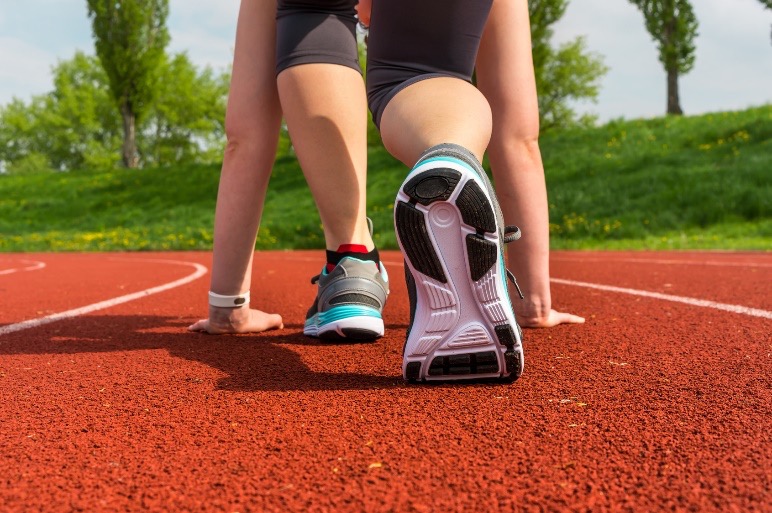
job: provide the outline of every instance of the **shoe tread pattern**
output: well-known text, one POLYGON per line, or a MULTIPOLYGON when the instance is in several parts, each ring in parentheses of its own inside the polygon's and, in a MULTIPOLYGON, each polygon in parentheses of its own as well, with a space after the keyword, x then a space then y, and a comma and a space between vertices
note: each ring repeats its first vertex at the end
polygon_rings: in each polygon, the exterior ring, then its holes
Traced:
POLYGON ((494 374, 499 372, 498 359, 495 351, 486 351, 482 352, 467 353, 441 356, 433 358, 428 371, 428 375, 433 377, 446 376, 460 376, 465 375, 474 376, 479 375, 494 374))
MULTIPOLYGON (((506 367, 509 374, 509 379, 513 381, 519 378, 522 371, 522 362, 517 340, 514 330, 509 324, 504 325, 495 326, 495 331, 500 344, 506 347, 505 358, 506 367)), ((519 333, 520 328, 517 326, 519 333)))
POLYGON ((404 250, 409 261, 417 271, 441 283, 447 283, 447 279, 428 233, 424 214, 411 204, 400 201, 397 206, 396 217, 396 227, 404 250))
POLYGON ((421 173, 406 182, 403 188, 403 192, 409 196, 412 200, 425 206, 437 201, 445 201, 449 199, 458 183, 461 177, 461 173, 453 169, 437 168, 425 173, 421 173))
POLYGON ((499 253, 499 249, 495 242, 490 241, 477 234, 468 234, 466 238, 466 242, 469 266, 471 279, 476 282, 483 278, 486 274, 496 263, 499 253))
POLYGON ((475 229, 490 233, 496 233, 496 219, 490 202, 476 181, 468 180, 457 197, 456 204, 461 214, 464 223, 475 228, 475 229))

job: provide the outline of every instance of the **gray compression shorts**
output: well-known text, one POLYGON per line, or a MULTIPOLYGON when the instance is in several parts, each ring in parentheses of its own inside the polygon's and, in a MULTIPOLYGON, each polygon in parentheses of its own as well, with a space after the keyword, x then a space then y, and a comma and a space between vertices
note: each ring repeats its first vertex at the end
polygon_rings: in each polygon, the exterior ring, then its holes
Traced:
MULTIPOLYGON (((405 87, 428 78, 448 76, 471 81, 480 40, 493 0, 373 0, 372 19, 368 41, 367 84, 368 103, 376 125, 379 125, 383 111, 390 100, 405 87)), ((313 63, 332 63, 359 69, 356 35, 356 0, 279 0, 277 8, 277 74, 294 65, 313 63)))

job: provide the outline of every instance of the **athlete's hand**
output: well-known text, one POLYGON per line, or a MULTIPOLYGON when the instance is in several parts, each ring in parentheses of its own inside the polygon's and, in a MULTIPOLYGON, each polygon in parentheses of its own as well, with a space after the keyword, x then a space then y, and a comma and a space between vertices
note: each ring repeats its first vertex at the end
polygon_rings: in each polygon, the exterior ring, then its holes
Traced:
POLYGON ((518 315, 517 320, 521 327, 528 328, 548 328, 563 324, 581 324, 585 322, 584 318, 576 315, 560 312, 552 309, 544 316, 539 316, 531 317, 518 315))
POLYGON ((223 308, 210 306, 209 318, 200 320, 187 328, 189 331, 202 332, 210 334, 223 334, 254 333, 284 328, 281 316, 277 314, 271 314, 258 310, 243 308, 223 308))
POLYGON ((370 23, 372 4, 372 0, 359 0, 356 8, 359 20, 364 26, 369 27, 370 23))

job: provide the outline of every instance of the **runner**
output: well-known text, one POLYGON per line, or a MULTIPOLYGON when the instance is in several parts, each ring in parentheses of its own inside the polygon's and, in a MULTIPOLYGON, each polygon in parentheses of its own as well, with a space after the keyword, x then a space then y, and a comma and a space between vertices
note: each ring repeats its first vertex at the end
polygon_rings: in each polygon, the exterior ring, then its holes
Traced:
MULTIPOLYGON (((522 368, 521 340, 504 281, 502 243, 515 237, 515 230, 507 234, 495 197, 478 163, 494 130, 493 160, 495 177, 508 200, 523 199, 533 213, 524 215, 528 229, 535 228, 527 250, 533 254, 509 257, 524 271, 527 300, 521 309, 527 326, 544 326, 583 320, 551 309, 547 261, 546 204, 537 140, 538 131, 528 30, 526 2, 497 0, 491 21, 486 25, 491 2, 427 2, 417 5, 376 1, 369 44, 368 97, 388 150, 412 167, 424 151, 445 141, 457 145, 432 148, 403 185, 395 210, 399 237, 411 275, 418 278, 414 320, 402 370, 409 379, 493 376, 516 377, 522 368), (484 28, 485 32, 478 70, 480 85, 495 106, 493 118, 486 98, 469 81, 484 28), (432 227, 424 236, 407 233, 411 217, 432 227), (503 54, 518 56, 511 73, 495 70, 503 54), (477 348, 458 356, 444 353, 463 343, 477 348), (455 235, 439 236, 438 222, 452 225, 455 235), (442 301, 455 303, 455 313, 441 309, 442 301), (522 98, 507 90, 522 84, 522 98), (440 292, 436 285, 450 278, 451 285, 440 292), (445 319, 437 335, 433 319, 445 319), (525 182, 515 170, 519 163, 525 170, 525 182), (502 27, 521 29, 508 37, 502 27), (414 15, 401 17, 399 9, 409 9, 414 15), (443 30, 426 28, 425 19, 443 30), (469 262, 483 262, 473 270, 469 262), (510 73, 515 82, 504 83, 510 73)), ((379 318, 386 289, 385 270, 380 266, 364 218, 364 125, 362 85, 357 72, 353 1, 322 2, 280 2, 278 6, 278 81, 281 100, 298 154, 321 214, 330 257, 320 279, 320 299, 328 286, 323 277, 346 274, 344 262, 369 262, 368 275, 355 278, 371 287, 363 304, 333 303, 334 298, 354 299, 343 278, 315 313, 312 307, 305 331, 312 335, 327 323, 319 314, 334 310, 332 323, 346 317, 379 318), (359 315, 369 308, 379 316, 359 315)), ((280 317, 247 308, 251 254, 260 206, 244 209, 248 203, 263 198, 276 136, 263 143, 269 125, 278 128, 277 91, 264 75, 272 58, 265 53, 265 42, 272 33, 266 7, 241 4, 229 117, 237 116, 237 123, 231 122, 216 219, 215 256, 210 317, 190 329, 218 332, 260 331, 281 326, 280 317), (250 225, 234 229, 233 217, 251 211, 250 225), (244 170, 245 162, 262 162, 262 171, 244 170), (269 115, 259 120, 242 113, 262 110, 269 115), (239 301, 243 308, 223 308, 221 301, 239 301), (239 184, 245 179, 252 187, 250 196, 239 184)), ((504 206, 509 216, 527 207, 508 201, 504 206)), ((353 325, 351 335, 357 338, 364 334, 353 325)), ((339 336, 347 336, 341 326, 334 327, 339 336)))

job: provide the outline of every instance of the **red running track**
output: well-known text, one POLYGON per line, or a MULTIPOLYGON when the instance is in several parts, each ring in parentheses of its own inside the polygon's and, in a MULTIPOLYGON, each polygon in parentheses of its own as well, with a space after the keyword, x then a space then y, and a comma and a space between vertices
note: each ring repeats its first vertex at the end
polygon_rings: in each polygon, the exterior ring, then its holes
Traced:
POLYGON ((772 366, 772 254, 556 252, 552 257, 556 307, 588 317, 587 325, 526 331, 526 373, 514 385, 406 385, 400 378, 401 351, 409 315, 399 253, 383 252, 392 277, 392 294, 385 312, 388 333, 376 344, 324 345, 302 336, 303 317, 316 292, 308 279, 321 268, 321 252, 257 252, 252 303, 284 315, 285 330, 256 335, 214 337, 186 332, 186 326, 205 313, 208 278, 195 264, 210 266, 211 254, 2 254, 0 262, 0 512, 136 511, 303 512, 675 511, 772 512, 772 366), (132 294, 139 298, 66 319, 33 326, 18 324, 132 294), (144 292, 174 282, 176 286, 147 296, 144 292), (617 287, 625 290, 589 288, 587 284, 617 287))

